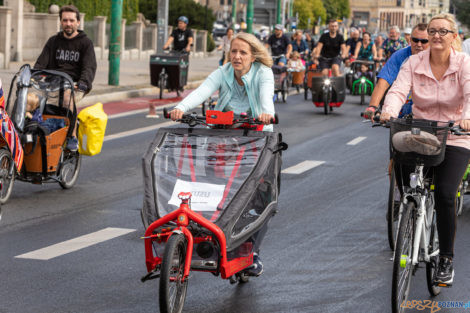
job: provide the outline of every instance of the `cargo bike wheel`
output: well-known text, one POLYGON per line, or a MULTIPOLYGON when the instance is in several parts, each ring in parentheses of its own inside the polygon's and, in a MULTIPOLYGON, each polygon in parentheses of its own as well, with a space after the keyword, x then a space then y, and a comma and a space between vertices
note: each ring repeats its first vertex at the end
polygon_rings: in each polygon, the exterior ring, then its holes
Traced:
POLYGON ((160 283, 159 290, 159 295, 160 313, 178 313, 182 312, 187 290, 188 283, 188 279, 183 281, 185 261, 186 257, 186 238, 181 234, 173 234, 168 240, 165 247, 164 254, 161 265, 160 283))
POLYGON ((12 159, 10 151, 5 149, 0 149, 0 204, 3 204, 7 202, 11 194, 13 188, 15 177, 15 167, 13 159, 12 159))
POLYGON ((77 180, 81 166, 81 155, 76 151, 71 151, 63 150, 60 160, 59 183, 63 189, 69 189, 73 187, 77 180))

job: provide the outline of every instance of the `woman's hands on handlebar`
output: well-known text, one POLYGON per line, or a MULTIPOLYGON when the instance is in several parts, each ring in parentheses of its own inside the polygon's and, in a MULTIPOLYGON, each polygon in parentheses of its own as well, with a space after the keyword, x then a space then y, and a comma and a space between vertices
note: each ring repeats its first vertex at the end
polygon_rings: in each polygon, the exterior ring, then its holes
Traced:
POLYGON ((183 118, 184 112, 182 110, 175 108, 169 112, 170 116, 170 118, 174 121, 179 120, 183 118))
POLYGON ((257 119, 265 125, 273 124, 272 123, 273 119, 274 121, 274 116, 270 114, 264 113, 263 113, 259 115, 257 119))
POLYGON ((459 124, 462 129, 466 131, 470 131, 470 120, 461 120, 459 124))

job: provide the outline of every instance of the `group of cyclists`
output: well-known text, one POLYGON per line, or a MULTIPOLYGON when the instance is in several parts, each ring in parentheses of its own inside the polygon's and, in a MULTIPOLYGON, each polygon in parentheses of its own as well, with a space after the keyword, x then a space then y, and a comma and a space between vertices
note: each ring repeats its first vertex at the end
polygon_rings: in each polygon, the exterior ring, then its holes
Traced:
MULTIPOLYGON (((461 45, 456 22, 450 14, 440 14, 432 18, 429 24, 419 23, 407 32, 409 43, 400 34, 399 28, 395 26, 391 27, 388 36, 380 46, 375 43, 368 32, 362 32, 362 39, 357 29, 351 30, 351 37, 345 42, 343 35, 338 32, 338 22, 332 19, 328 24, 328 31, 321 36, 312 52, 302 37, 302 32, 296 32, 292 41, 284 34, 282 25, 276 25, 273 33, 265 43, 265 49, 258 45, 251 45, 246 43, 256 40, 251 34, 240 34, 233 36, 230 47, 230 62, 210 76, 203 85, 196 90, 201 99, 208 96, 214 91, 231 90, 227 92, 221 92, 221 100, 216 109, 221 110, 250 111, 253 115, 265 121, 274 114, 274 107, 272 103, 272 73, 269 69, 271 62, 260 62, 259 58, 262 54, 266 58, 266 49, 271 49, 271 54, 278 57, 275 62, 279 65, 286 65, 294 51, 306 55, 311 54, 313 61, 319 65, 325 76, 331 68, 332 75, 339 77, 341 61, 351 58, 381 61, 384 57, 387 61, 378 76, 378 82, 370 101, 370 105, 365 111, 365 116, 369 118, 378 113, 381 101, 385 97, 381 118, 383 122, 399 115, 413 113, 415 117, 436 120, 455 120, 463 129, 470 130, 470 57, 460 52, 461 45), (255 76, 258 80, 255 91, 252 81, 255 76)), ((437 222, 441 249, 436 281, 451 286, 454 278, 453 264, 455 229, 455 194, 470 157, 470 138, 462 138, 456 139, 451 137, 448 141, 445 160, 442 164, 436 167, 437 179, 435 183, 437 222)), ((190 95, 172 111, 172 118, 176 119, 199 101, 188 100, 190 95)))
MULTIPOLYGON (((332 76, 341 76, 340 67, 342 60, 356 59, 375 60, 388 59, 378 76, 378 81, 370 99, 370 105, 365 111, 365 117, 372 118, 381 111, 380 119, 383 123, 391 118, 412 113, 415 118, 446 121, 453 120, 466 130, 470 130, 470 56, 461 53, 461 41, 455 19, 449 13, 433 16, 429 24, 418 23, 411 30, 408 43, 400 34, 399 27, 391 27, 387 38, 380 44, 381 37, 373 41, 370 33, 363 31, 361 39, 359 29, 351 29, 349 39, 345 40, 338 28, 337 20, 328 21, 328 32, 322 34, 316 45, 308 44, 300 30, 296 32, 292 40, 283 32, 283 25, 276 25, 273 33, 264 44, 253 35, 246 33, 233 34, 233 30, 227 31, 227 37, 221 47, 224 52, 223 65, 216 70, 195 90, 178 104, 169 114, 173 120, 181 119, 183 115, 218 91, 219 97, 215 110, 249 114, 265 124, 264 131, 272 131, 272 122, 275 112, 273 101, 274 85, 272 56, 277 56, 275 63, 282 66, 288 64, 291 57, 310 56, 326 76, 331 68, 332 76), (382 109, 381 99, 385 99, 382 109)), ((455 194, 470 158, 470 138, 455 138, 451 136, 448 140, 444 161, 436 169, 435 195, 440 252, 440 259, 436 280, 451 287, 454 277, 453 261, 454 253, 454 241, 456 229, 455 194)), ((90 41, 78 27, 81 18, 78 11, 73 5, 61 7, 60 18, 62 31, 48 41, 36 64, 35 68, 48 68, 67 72, 76 82, 76 88, 82 95, 90 92, 96 69, 96 60, 90 41)), ((176 51, 190 51, 193 35, 188 26, 189 20, 182 15, 178 20, 178 26, 173 32, 163 48, 167 48, 172 44, 176 51)), ((249 273, 254 276, 258 276, 264 271, 258 249, 249 273)), ((258 247, 267 230, 267 222, 253 237, 258 247)), ((403 177, 405 183, 408 169, 404 168, 397 176, 403 177)), ((77 142, 70 142, 70 149, 76 149, 77 142)))

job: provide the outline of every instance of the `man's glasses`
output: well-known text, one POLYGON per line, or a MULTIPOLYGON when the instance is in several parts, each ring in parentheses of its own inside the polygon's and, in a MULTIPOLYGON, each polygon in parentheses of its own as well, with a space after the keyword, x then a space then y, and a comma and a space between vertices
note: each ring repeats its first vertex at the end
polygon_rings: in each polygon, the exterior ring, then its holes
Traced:
POLYGON ((423 45, 428 43, 429 40, 427 39, 421 39, 413 37, 410 39, 415 43, 421 42, 422 45, 423 43, 423 45))
POLYGON ((438 29, 440 30, 432 29, 428 29, 427 31, 430 36, 434 36, 437 33, 442 37, 447 35, 449 33, 453 33, 455 32, 450 30, 444 29, 438 29))

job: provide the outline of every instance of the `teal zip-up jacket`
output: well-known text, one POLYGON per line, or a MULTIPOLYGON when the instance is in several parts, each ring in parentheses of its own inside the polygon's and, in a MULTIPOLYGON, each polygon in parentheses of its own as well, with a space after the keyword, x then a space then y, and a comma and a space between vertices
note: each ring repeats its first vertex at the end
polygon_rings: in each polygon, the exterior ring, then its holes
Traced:
MULTIPOLYGON (((196 107, 210 97, 215 91, 219 90, 219 97, 215 110, 222 111, 229 103, 232 97, 232 87, 235 79, 234 70, 230 63, 227 63, 210 74, 206 80, 201 85, 178 104, 176 108, 186 112, 196 107)), ((246 75, 242 76, 242 80, 246 89, 250 107, 254 117, 258 117, 262 113, 270 114, 274 116, 275 113, 273 100, 274 90, 274 77, 272 69, 258 62, 254 62, 246 75)), ((265 125, 263 131, 272 131, 272 125, 265 125)))

